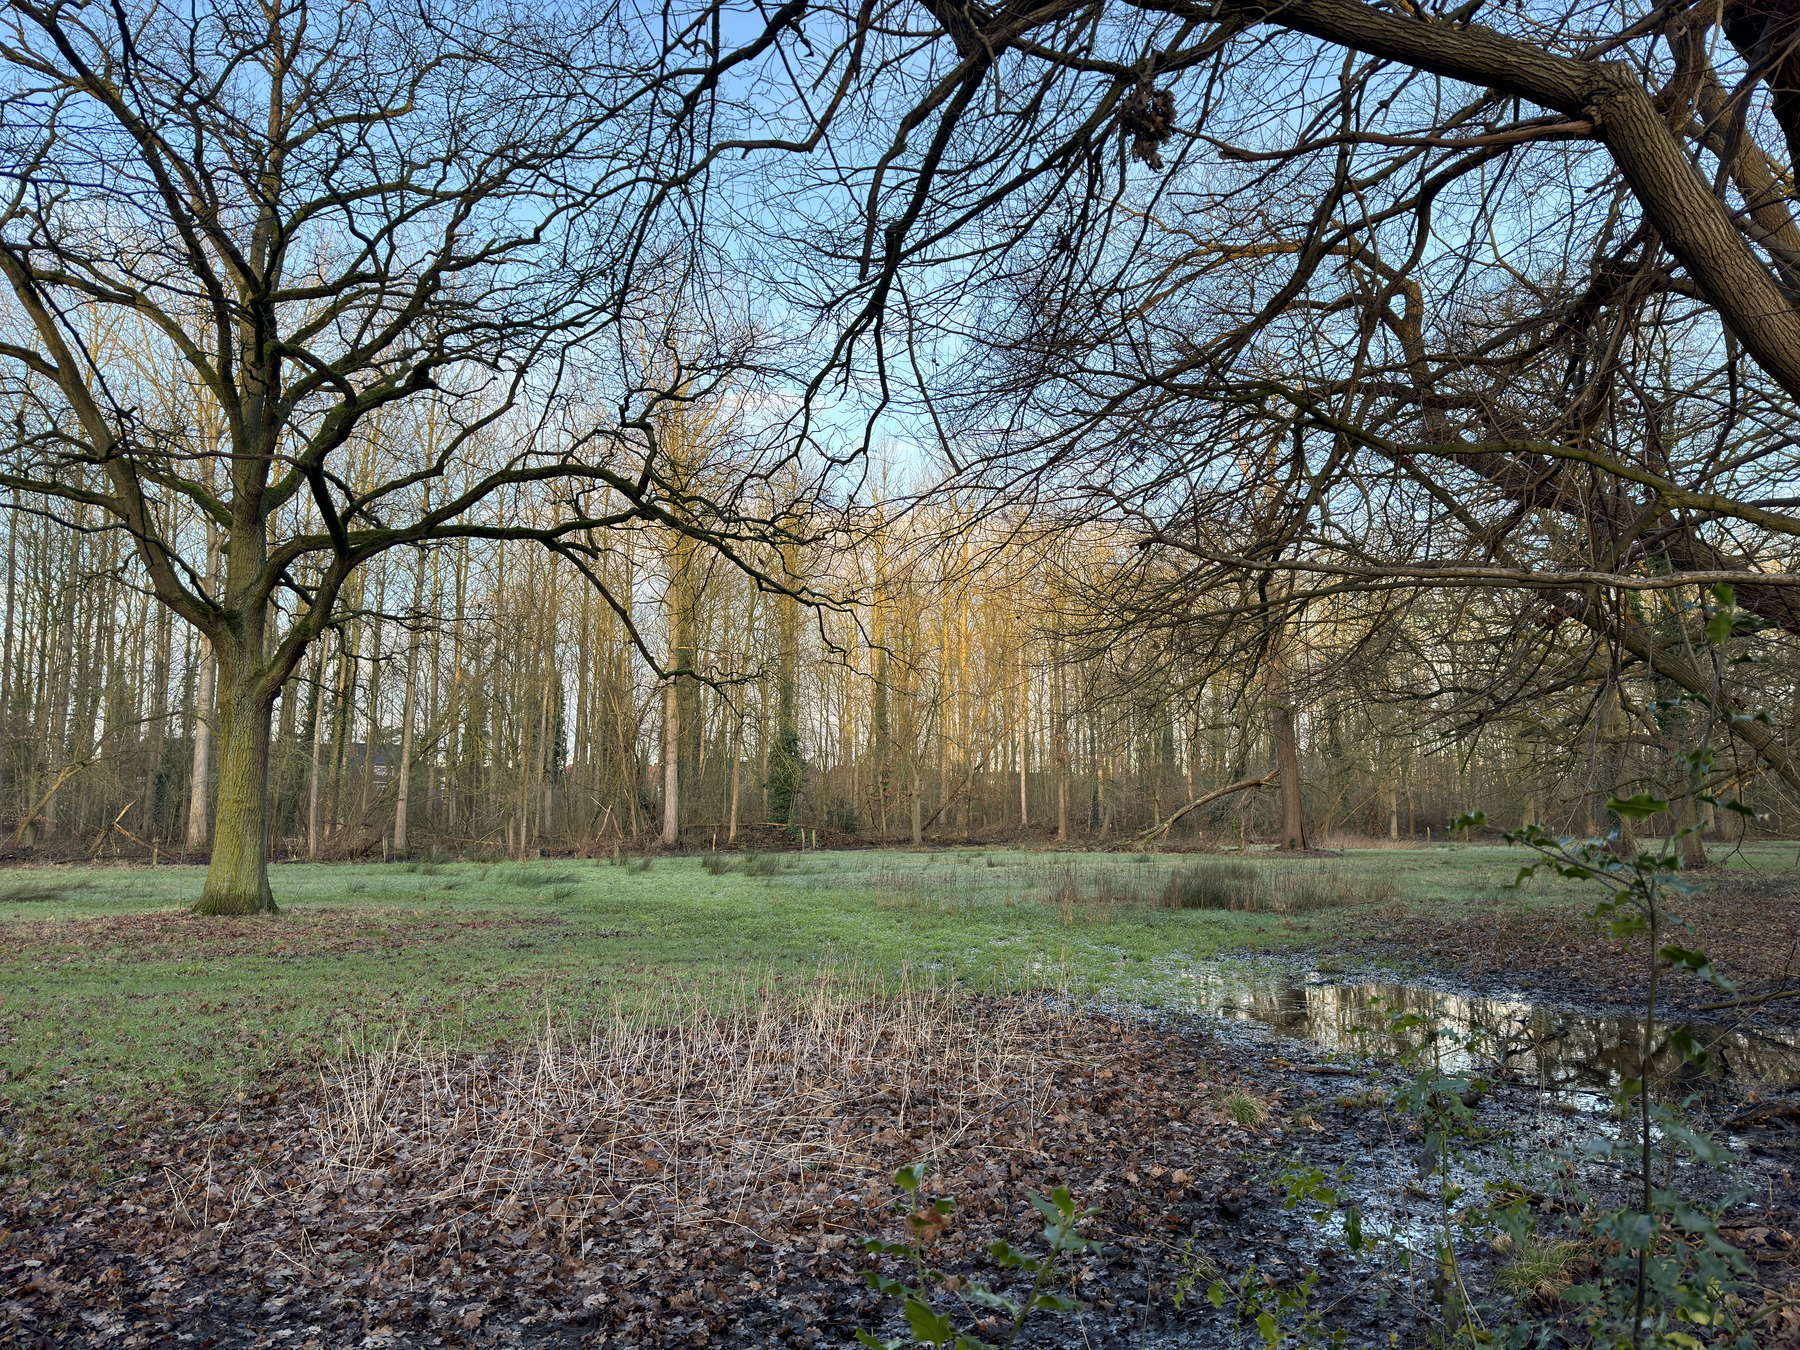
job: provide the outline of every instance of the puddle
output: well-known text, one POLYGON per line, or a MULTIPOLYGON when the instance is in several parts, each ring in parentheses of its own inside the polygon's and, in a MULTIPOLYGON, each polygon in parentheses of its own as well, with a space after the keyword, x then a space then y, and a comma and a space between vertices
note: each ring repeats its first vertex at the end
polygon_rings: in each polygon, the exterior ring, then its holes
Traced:
MULTIPOLYGON (((1510 998, 1460 995, 1418 985, 1373 982, 1337 983, 1315 972, 1271 974, 1203 968, 1180 972, 1171 992, 1200 1010, 1235 1020, 1258 1023, 1284 1036, 1311 1041, 1327 1054, 1396 1056, 1418 1043, 1419 1030, 1397 1035, 1388 1029, 1388 1012, 1403 1011, 1433 1018, 1460 1034, 1439 1042, 1443 1070, 1492 1073, 1503 1060, 1513 1080, 1537 1087, 1549 1095, 1584 1105, 1598 1105, 1623 1079, 1639 1076, 1639 1029, 1632 1019, 1576 1013, 1510 998), (1473 1039, 1472 1051, 1455 1045, 1473 1039)), ((1783 1031, 1747 1031, 1702 1022, 1689 1027, 1697 1042, 1713 1051, 1706 1077, 1731 1079, 1734 1086, 1800 1087, 1800 1034, 1783 1031)), ((1653 1078, 1701 1078, 1692 1066, 1683 1066, 1661 1027, 1649 1067, 1653 1078)))

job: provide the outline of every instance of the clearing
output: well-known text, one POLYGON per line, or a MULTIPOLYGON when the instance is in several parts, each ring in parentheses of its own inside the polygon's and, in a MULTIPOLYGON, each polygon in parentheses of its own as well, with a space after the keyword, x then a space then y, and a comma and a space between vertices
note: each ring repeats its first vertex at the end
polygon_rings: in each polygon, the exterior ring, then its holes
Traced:
MULTIPOLYGON (((1297 1164, 1360 1168, 1407 1147, 1385 1105, 1399 1085, 1390 1066, 1312 1068, 1313 1053, 1209 1017, 1221 981, 1273 970, 1438 981, 1440 986, 1601 1009, 1630 996, 1630 966, 1578 913, 1577 892, 1548 882, 1508 891, 1520 855, 1501 847, 1455 845, 1282 859, 970 849, 513 862, 279 866, 272 875, 282 915, 265 921, 191 918, 199 868, 62 867, 0 871, 0 1119, 7 1175, 0 1246, 5 1338, 24 1344, 416 1345, 845 1344, 859 1325, 895 1334, 895 1307, 862 1284, 861 1236, 895 1236, 893 1170, 921 1158, 960 1208, 934 1259, 978 1274, 993 1236, 1030 1244, 1028 1191, 1070 1185, 1105 1247, 1068 1272, 1089 1342, 1233 1344, 1233 1318, 1201 1295, 1254 1265, 1280 1282, 1312 1271, 1311 1302, 1282 1315, 1347 1328, 1353 1343, 1424 1343, 1440 1323, 1429 1280, 1396 1261, 1417 1221, 1398 1208, 1385 1231, 1393 1260, 1349 1259, 1269 1184, 1297 1164)), ((1718 957, 1761 990, 1786 975, 1796 936, 1789 849, 1765 845, 1730 858, 1692 908, 1718 957)), ((1521 1089, 1481 1107, 1495 1132, 1563 1128, 1521 1089)), ((1756 1237, 1784 1267, 1800 1248, 1768 1217, 1756 1237)), ((1027 1338, 1062 1345, 1075 1331, 1046 1319, 1027 1338)), ((1772 1026, 1791 1001, 1759 1010, 1772 1026)))

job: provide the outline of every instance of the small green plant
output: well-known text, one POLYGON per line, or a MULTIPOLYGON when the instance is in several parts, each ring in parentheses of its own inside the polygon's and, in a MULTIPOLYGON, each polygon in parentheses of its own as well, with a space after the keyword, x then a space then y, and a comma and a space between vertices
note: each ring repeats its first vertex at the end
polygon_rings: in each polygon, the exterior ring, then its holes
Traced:
MULTIPOLYGON (((1655 854, 1621 846, 1621 833, 1587 841, 1558 838, 1536 823, 1502 835, 1507 842, 1527 848, 1537 859, 1519 868, 1514 887, 1544 871, 1600 889, 1586 914, 1605 925, 1616 942, 1642 936, 1644 993, 1637 1029, 1637 1075, 1623 1075, 1613 1096, 1619 1135, 1589 1142, 1589 1156, 1619 1161, 1636 1173, 1634 1203, 1608 1208, 1578 1195, 1583 1237, 1600 1255, 1595 1279, 1562 1292, 1563 1301, 1574 1305, 1592 1343, 1605 1346, 1748 1347, 1755 1340, 1737 1291, 1750 1269, 1747 1260, 1719 1234, 1717 1215, 1741 1195, 1712 1206, 1687 1201, 1674 1187, 1679 1152, 1709 1166, 1726 1163, 1729 1155, 1685 1117, 1685 1103, 1657 1102, 1653 1069, 1659 1044, 1659 1003, 1664 977, 1693 976, 1729 992, 1734 986, 1715 970, 1704 949, 1667 940, 1686 926, 1671 907, 1699 889, 1682 879, 1681 842, 1699 832, 1698 807, 1710 806, 1749 816, 1742 802, 1722 800, 1710 789, 1732 778, 1718 773, 1711 742, 1722 716, 1737 722, 1768 722, 1767 714, 1725 712, 1721 676, 1726 643, 1763 627, 1765 621, 1737 609, 1730 585, 1712 587, 1713 604, 1702 607, 1712 684, 1705 699, 1679 694, 1656 701, 1652 710, 1664 724, 1686 707, 1696 710, 1694 747, 1680 757, 1685 779, 1665 798, 1646 791, 1608 799, 1607 811, 1627 825, 1664 814, 1675 825, 1655 854), (1663 1187, 1655 1185, 1658 1140, 1668 1148, 1663 1187)), ((1705 1071, 1711 1055, 1684 1026, 1660 1035, 1684 1068, 1705 1071)), ((1450 821, 1452 830, 1487 825, 1482 812, 1450 821)), ((1534 1332, 1516 1327, 1511 1343, 1524 1345, 1534 1332)), ((1522 1249, 1525 1233, 1513 1234, 1522 1249)))
POLYGON ((1195 1239, 1190 1237, 1183 1243, 1178 1260, 1179 1272, 1174 1283, 1172 1302, 1177 1310, 1181 1309, 1195 1287, 1204 1284, 1209 1287, 1221 1279, 1224 1273, 1207 1253, 1199 1248, 1195 1239))
POLYGON ((1348 1334, 1341 1328, 1326 1334, 1320 1313, 1310 1306, 1310 1296, 1317 1279, 1317 1271, 1308 1270, 1298 1282, 1279 1283, 1263 1273, 1251 1261, 1235 1285, 1223 1279, 1213 1281, 1206 1296, 1216 1310, 1232 1310, 1235 1332, 1247 1322, 1254 1326, 1266 1350, 1277 1350, 1284 1342, 1298 1346, 1343 1345, 1348 1334))
MULTIPOLYGON (((926 1250, 948 1228, 955 1210, 954 1196, 927 1202, 919 1192, 930 1165, 920 1162, 900 1169, 893 1181, 908 1196, 904 1216, 906 1239, 899 1243, 868 1237, 862 1244, 869 1253, 909 1259, 915 1279, 911 1285, 871 1269, 863 1277, 877 1292, 904 1300, 904 1312, 913 1345, 950 1346, 955 1350, 995 1350, 995 1344, 973 1333, 977 1329, 995 1332, 977 1324, 988 1321, 1006 1331, 1000 1347, 1010 1347, 1033 1312, 1074 1312, 1082 1307, 1077 1300, 1052 1290, 1058 1265, 1064 1256, 1098 1250, 1100 1243, 1080 1236, 1077 1228, 1098 1210, 1078 1209, 1067 1187, 1056 1187, 1049 1196, 1028 1192, 1030 1203, 1043 1217, 1043 1257, 1030 1257, 1012 1248, 1004 1238, 991 1243, 989 1252, 999 1267, 1033 1277, 1024 1298, 1012 1299, 966 1277, 953 1277, 926 1264, 926 1250), (966 1317, 959 1319, 936 1308, 932 1287, 954 1295, 966 1317), (967 1320, 968 1329, 958 1329, 957 1320, 967 1320)), ((899 1350, 909 1342, 903 1337, 883 1341, 865 1329, 857 1330, 857 1342, 874 1350, 899 1350)))
POLYGON ((652 870, 654 860, 650 854, 642 854, 627 864, 626 870, 631 873, 638 874, 646 873, 652 870))

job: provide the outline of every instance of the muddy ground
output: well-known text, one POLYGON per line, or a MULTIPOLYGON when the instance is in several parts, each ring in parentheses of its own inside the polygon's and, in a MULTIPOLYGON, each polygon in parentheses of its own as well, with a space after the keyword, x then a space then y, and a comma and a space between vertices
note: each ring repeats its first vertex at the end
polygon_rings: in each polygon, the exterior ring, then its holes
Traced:
MULTIPOLYGON (((894 1168, 928 1157, 933 1194, 955 1194, 958 1213, 930 1252, 941 1267, 1005 1287, 985 1249, 1000 1235, 1031 1251, 1039 1228, 1026 1194, 1064 1184, 1099 1212, 1087 1230, 1103 1247, 1065 1274, 1085 1312, 1034 1321, 1022 1344, 1220 1346, 1250 1343, 1255 1333, 1204 1298, 1214 1277, 1235 1284, 1251 1264, 1278 1287, 1316 1278, 1308 1309, 1355 1345, 1427 1346, 1442 1335, 1442 1309, 1422 1268, 1402 1269, 1402 1248, 1428 1250, 1438 1200, 1407 1119, 1391 1106, 1406 1078, 1394 1063, 1325 1061, 1317 1047, 1244 1025, 1092 1015, 1029 1000, 966 998, 919 1009, 766 1009, 757 1026, 702 1023, 603 1049, 536 1045, 466 1061, 366 1063, 215 1112, 166 1100, 96 1143, 117 1177, 102 1186, 15 1182, 0 1198, 0 1343, 32 1347, 829 1346, 853 1344, 857 1328, 901 1335, 899 1306, 868 1289, 860 1238, 902 1236, 894 1168), (1283 1205, 1276 1179, 1290 1166, 1344 1174, 1375 1248, 1353 1257, 1339 1227, 1283 1205)), ((1794 1182, 1800 1103, 1792 1089, 1730 1077, 1696 1084, 1695 1114, 1730 1134, 1737 1163, 1732 1177, 1687 1172, 1693 1194, 1749 1191, 1725 1224, 1758 1271, 1749 1300, 1789 1298, 1800 1284, 1800 1219, 1794 1182)), ((1364 949, 1434 968, 1443 987, 1524 990, 1568 1010, 1619 1010, 1631 997, 1631 967, 1604 938, 1576 923, 1518 932, 1512 922, 1420 923, 1364 949)), ((1617 1127, 1515 1075, 1478 1101, 1458 1180, 1470 1187, 1509 1176, 1549 1233, 1570 1223, 1569 1185, 1615 1194, 1628 1178, 1566 1161, 1585 1138, 1617 1127)), ((1777 988, 1788 974, 1800 927, 1774 886, 1723 884, 1705 900, 1714 956, 1755 994, 1777 988)), ((1551 1288, 1519 1305, 1493 1287, 1492 1235, 1472 1230, 1458 1242, 1467 1280, 1494 1320, 1565 1317, 1551 1288)), ((1797 1000, 1723 1013, 1751 1033, 1800 1014, 1797 1000)), ((1800 1316, 1769 1318, 1766 1344, 1800 1343, 1800 1316)))

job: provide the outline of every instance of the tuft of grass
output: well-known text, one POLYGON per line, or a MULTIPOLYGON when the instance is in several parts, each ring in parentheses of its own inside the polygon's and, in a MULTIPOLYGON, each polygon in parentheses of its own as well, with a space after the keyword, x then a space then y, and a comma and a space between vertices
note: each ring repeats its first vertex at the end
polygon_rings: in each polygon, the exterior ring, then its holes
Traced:
POLYGON ((702 858, 702 867, 709 875, 720 876, 736 873, 748 876, 768 878, 777 875, 782 869, 782 860, 778 857, 765 855, 753 850, 736 857, 729 855, 711 854, 702 858))
POLYGON ((583 874, 570 870, 535 872, 524 878, 524 884, 536 887, 579 887, 586 879, 583 874))
POLYGON ((92 883, 81 879, 71 878, 65 880, 42 881, 37 879, 0 890, 0 903, 56 903, 74 899, 82 892, 91 888, 92 883))
POLYGON ((1204 863, 1179 870, 1169 878, 1162 895, 1162 902, 1167 908, 1188 909, 1246 910, 1260 908, 1255 903, 1264 869, 1239 861, 1204 863))
POLYGON ((1268 1108, 1261 1100, 1239 1089, 1228 1094, 1222 1100, 1221 1104, 1228 1117, 1238 1125, 1259 1129, 1268 1119, 1268 1108))
POLYGON ((1562 1294, 1574 1283, 1574 1276, 1585 1262, 1585 1253, 1577 1243, 1566 1241, 1544 1241, 1533 1237, 1515 1247, 1510 1261, 1498 1271, 1496 1277, 1500 1286, 1513 1294, 1550 1305, 1560 1302, 1562 1294))
POLYGON ((1290 914, 1387 902, 1396 894, 1392 875, 1347 869, 1334 864, 1322 868, 1272 865, 1255 866, 1243 861, 1207 862, 1178 870, 1169 877, 1160 900, 1168 908, 1290 914))

